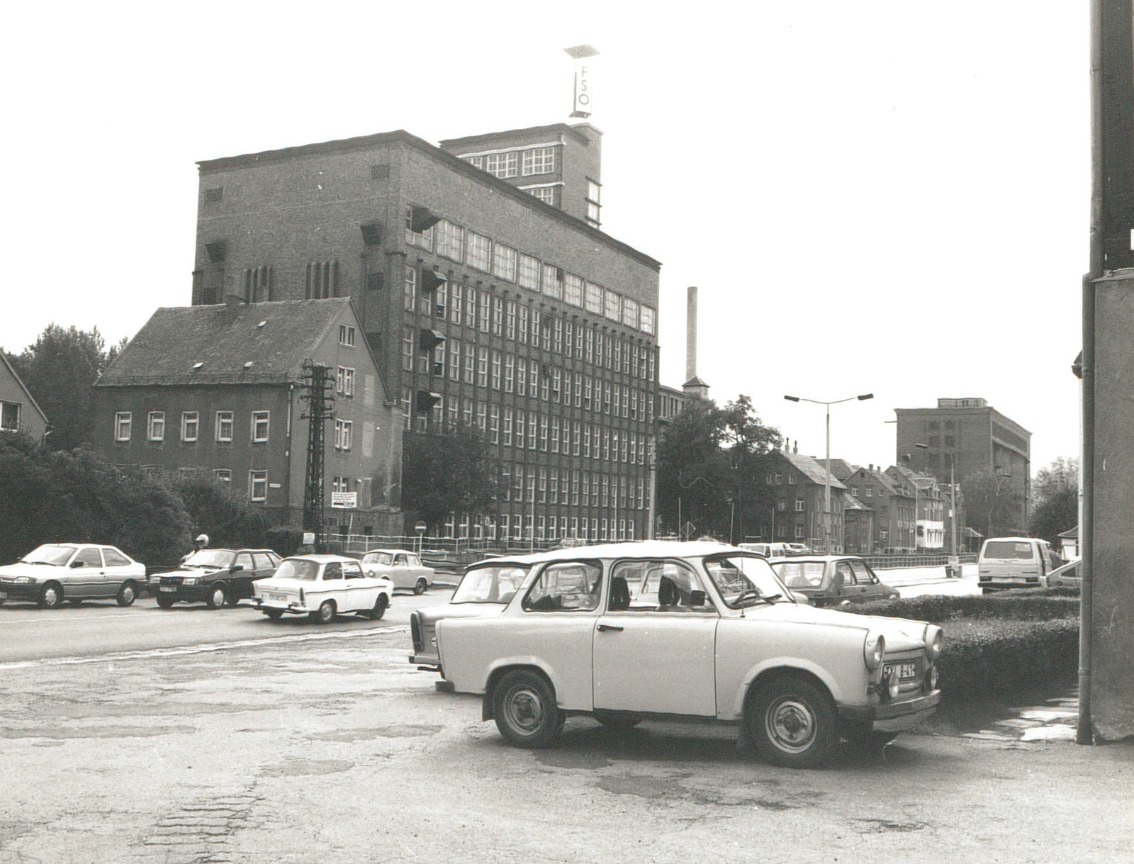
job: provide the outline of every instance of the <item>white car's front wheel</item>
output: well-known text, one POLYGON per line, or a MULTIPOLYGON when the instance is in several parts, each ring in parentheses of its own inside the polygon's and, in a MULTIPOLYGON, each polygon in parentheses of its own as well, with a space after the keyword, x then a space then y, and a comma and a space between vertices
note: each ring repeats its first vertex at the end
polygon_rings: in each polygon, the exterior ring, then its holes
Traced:
POLYGON ((796 677, 784 677, 762 685, 755 685, 758 689, 751 701, 746 718, 749 736, 760 755, 771 763, 787 767, 817 767, 828 762, 839 740, 836 709, 828 694, 809 681, 796 677))
POLYGON ((523 670, 516 670, 506 674, 493 690, 493 711, 495 722, 502 736, 512 745, 525 748, 539 748, 547 746, 556 738, 562 727, 562 712, 558 709, 554 692, 549 682, 541 675, 523 670))

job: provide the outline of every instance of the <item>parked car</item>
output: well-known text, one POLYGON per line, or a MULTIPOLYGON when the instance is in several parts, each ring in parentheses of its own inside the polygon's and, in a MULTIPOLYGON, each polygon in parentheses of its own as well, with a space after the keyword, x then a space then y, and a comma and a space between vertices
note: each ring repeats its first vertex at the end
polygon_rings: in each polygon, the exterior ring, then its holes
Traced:
POLYGON ((982 592, 986 594, 1001 590, 1019 587, 1038 587, 1046 584, 1048 575, 1058 564, 1058 559, 1047 541, 1040 538, 1014 537, 986 538, 977 559, 978 583, 982 592))
POLYGON ((180 565, 177 571, 156 574, 151 577, 149 590, 154 594, 159 607, 169 609, 176 601, 203 602, 213 609, 227 605, 234 606, 242 599, 253 598, 253 584, 257 581, 272 576, 283 559, 271 549, 245 549, 203 548, 189 555, 180 565))
POLYGON ((856 556, 834 555, 810 555, 770 560, 771 567, 790 590, 807 596, 814 606, 838 606, 856 602, 863 602, 899 598, 899 592, 894 588, 883 583, 863 559, 856 556))
POLYGON ((45 608, 56 608, 66 600, 75 606, 86 600, 114 598, 119 606, 127 607, 133 604, 146 580, 144 564, 134 560, 114 546, 82 543, 55 543, 41 545, 12 565, 0 567, 0 605, 7 600, 30 600, 45 608))
POLYGON ((1081 587, 1080 559, 1076 558, 1061 565, 1048 573, 1044 583, 1046 587, 1081 587))
POLYGON ((738 548, 752 552, 765 558, 782 557, 787 554, 787 544, 780 542, 768 543, 763 542, 759 543, 740 543, 738 548))
POLYGON ((275 621, 285 614, 305 615, 322 624, 331 623, 337 615, 355 613, 377 620, 382 618, 391 602, 393 583, 387 577, 366 575, 358 560, 338 555, 314 554, 284 558, 272 577, 255 582, 253 601, 259 610, 275 621))
POLYGON ((499 614, 441 618, 435 627, 441 672, 456 692, 482 695, 482 719, 494 719, 503 738, 517 747, 545 747, 557 738, 568 715, 586 715, 612 727, 628 727, 654 716, 738 725, 741 741, 773 763, 800 768, 827 763, 841 738, 866 746, 879 747, 931 715, 940 700, 936 664, 943 642, 942 628, 925 622, 853 614, 796 603, 766 559, 721 543, 650 542, 550 551, 511 560, 524 571, 522 585, 499 614), (660 569, 657 597, 634 597, 629 587, 660 569))
MULTIPOLYGON (((440 662, 437 651, 436 623, 443 618, 489 616, 501 613, 529 572, 525 561, 501 557, 487 560, 468 566, 449 602, 442 606, 416 610, 410 614, 410 631, 413 650, 409 661, 424 671, 440 671, 440 662)), ((441 683, 441 689, 449 689, 441 683)))
POLYGON ((418 554, 402 550, 378 549, 369 551, 362 556, 361 563, 364 571, 371 576, 382 575, 392 580, 395 589, 407 589, 418 595, 422 594, 433 584, 436 570, 423 564, 418 554))
POLYGON ((813 554, 813 550, 805 544, 799 543, 784 543, 785 554, 789 556, 796 555, 808 555, 813 554))

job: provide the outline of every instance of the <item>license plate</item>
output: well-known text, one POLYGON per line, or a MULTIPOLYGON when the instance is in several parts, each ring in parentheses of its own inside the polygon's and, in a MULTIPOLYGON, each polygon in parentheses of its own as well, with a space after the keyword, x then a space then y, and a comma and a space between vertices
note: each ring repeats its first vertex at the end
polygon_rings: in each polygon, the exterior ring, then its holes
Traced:
POLYGON ((284 595, 271 592, 264 592, 264 599, 267 600, 280 602, 284 602, 286 599, 284 595))
POLYGON ((917 663, 902 663, 900 664, 887 664, 886 669, 887 675, 895 672, 900 679, 917 678, 917 663))
POLYGON ((160 586, 159 589, 160 592, 170 592, 168 593, 176 592, 177 590, 176 586, 160 586))

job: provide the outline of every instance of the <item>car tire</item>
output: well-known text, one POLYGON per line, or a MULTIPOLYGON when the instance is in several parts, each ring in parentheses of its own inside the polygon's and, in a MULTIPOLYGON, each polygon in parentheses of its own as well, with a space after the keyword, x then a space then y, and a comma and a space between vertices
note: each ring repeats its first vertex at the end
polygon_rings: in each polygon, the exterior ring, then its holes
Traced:
POLYGON ((38 604, 41 608, 54 609, 59 607, 62 603, 64 599, 64 594, 62 586, 56 582, 48 582, 43 588, 40 593, 38 604))
POLYGON ((163 609, 171 609, 175 602, 175 598, 167 595, 158 594, 156 598, 156 602, 159 607, 163 609))
POLYGON ((239 603, 241 598, 238 595, 233 585, 229 590, 226 596, 226 602, 229 607, 236 607, 239 603))
POLYGON ((382 619, 389 604, 388 597, 384 594, 379 594, 374 606, 367 616, 372 620, 378 620, 382 619))
POLYGON ((421 595, 428 589, 428 582, 424 577, 420 577, 416 582, 413 589, 413 593, 416 595, 421 595))
POLYGON ((600 724, 609 729, 622 731, 632 729, 641 723, 644 718, 640 714, 625 712, 618 712, 596 711, 593 716, 600 724))
POLYGON ((225 604, 227 596, 226 586, 222 583, 216 583, 209 587, 209 592, 206 596, 206 605, 211 609, 222 608, 225 604))
POLYGON ((818 767, 828 762, 838 742, 837 713, 830 696, 817 685, 798 677, 782 677, 765 684, 757 684, 745 718, 750 739, 761 757, 772 764, 796 768, 818 767))
POLYGON ((311 616, 318 623, 324 625, 329 624, 334 621, 336 614, 336 607, 334 602, 330 600, 325 600, 311 616))
POLYGON ((878 753, 898 736, 899 732, 876 732, 872 730, 869 724, 847 723, 841 729, 841 734, 851 747, 866 753, 878 753))
POLYGON ((562 728, 563 713, 558 709, 554 692, 550 684, 542 675, 524 670, 518 670, 506 673, 493 690, 493 714, 498 730, 508 743, 521 748, 534 749, 546 747, 554 741, 562 728))
POLYGON ((138 589, 136 583, 128 581, 122 584, 116 596, 116 602, 119 607, 129 607, 134 603, 138 595, 138 589))
POLYGON ((265 613, 269 619, 273 621, 277 621, 281 619, 283 615, 282 610, 276 609, 265 610, 265 613))

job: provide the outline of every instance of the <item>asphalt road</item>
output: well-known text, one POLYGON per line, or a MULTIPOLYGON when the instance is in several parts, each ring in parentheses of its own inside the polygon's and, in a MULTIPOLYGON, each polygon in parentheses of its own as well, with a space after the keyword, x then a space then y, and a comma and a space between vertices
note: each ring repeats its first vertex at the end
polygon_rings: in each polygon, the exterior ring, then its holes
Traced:
POLYGON ((101 608, 55 611, 0 609, 0 639, 7 654, 14 632, 62 637, 93 619, 183 629, 207 622, 270 634, 268 639, 107 652, 94 656, 0 662, 0 737, 6 742, 0 803, 0 864, 126 862, 143 864, 429 862, 744 862, 778 860, 798 862, 1107 862, 1129 861, 1134 842, 1134 747, 976 740, 932 728, 902 736, 878 756, 841 749, 828 770, 798 771, 776 768, 737 755, 732 728, 648 722, 629 733, 611 733, 586 718, 571 718, 558 745, 542 752, 511 749, 480 715, 479 699, 436 692, 433 676, 407 664, 408 631, 400 619, 419 598, 405 598, 382 623, 343 620, 325 628, 298 622, 269 627, 253 609, 205 611, 101 608))

